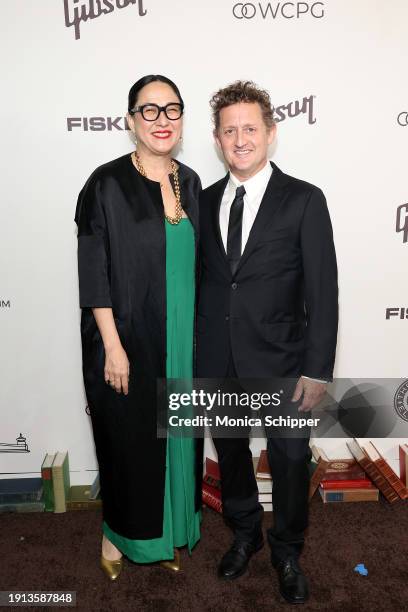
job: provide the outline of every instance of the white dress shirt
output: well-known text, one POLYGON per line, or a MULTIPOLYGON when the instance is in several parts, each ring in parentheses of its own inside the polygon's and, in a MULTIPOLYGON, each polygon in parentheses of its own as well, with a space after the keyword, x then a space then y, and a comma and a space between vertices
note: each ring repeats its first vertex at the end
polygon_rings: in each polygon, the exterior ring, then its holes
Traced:
MULTIPOLYGON (((241 254, 242 255, 258 211, 269 181, 272 175, 273 169, 271 165, 268 161, 264 167, 253 176, 244 182, 239 181, 230 171, 229 179, 222 198, 219 215, 219 222, 221 235, 225 251, 227 251, 227 242, 229 218, 232 203, 235 197, 237 188, 242 185, 245 187, 244 204, 242 222, 242 231, 241 254)), ((303 378, 309 378, 317 382, 325 383, 328 381, 303 376, 303 378)))
POLYGON ((267 186, 272 174, 272 166, 268 161, 265 166, 253 176, 244 182, 239 181, 230 171, 230 177, 222 198, 219 216, 220 229, 223 243, 226 252, 227 246, 227 242, 229 218, 231 206, 236 194, 236 189, 242 185, 245 187, 244 203, 242 223, 242 246, 241 255, 244 250, 251 229, 257 214, 267 186))

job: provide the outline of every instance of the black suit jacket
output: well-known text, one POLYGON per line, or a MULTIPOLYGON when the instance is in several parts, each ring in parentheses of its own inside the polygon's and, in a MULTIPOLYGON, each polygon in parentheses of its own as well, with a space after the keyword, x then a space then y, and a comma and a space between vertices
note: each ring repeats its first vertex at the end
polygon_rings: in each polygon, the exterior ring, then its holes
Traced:
POLYGON ((200 279, 197 314, 197 377, 223 377, 226 373, 231 353, 238 376, 242 378, 263 378, 275 376, 296 377, 300 375, 331 380, 334 366, 337 332, 338 306, 337 268, 331 223, 324 195, 320 189, 308 183, 286 175, 272 162, 273 172, 236 271, 232 276, 222 241, 219 224, 219 209, 229 175, 204 190, 200 200, 200 279))

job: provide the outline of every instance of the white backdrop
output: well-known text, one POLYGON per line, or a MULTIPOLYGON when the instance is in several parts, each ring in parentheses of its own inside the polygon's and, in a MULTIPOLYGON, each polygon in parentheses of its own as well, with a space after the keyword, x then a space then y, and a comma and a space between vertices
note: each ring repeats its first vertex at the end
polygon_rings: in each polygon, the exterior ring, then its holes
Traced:
MULTIPOLYGON (((73 220, 77 195, 88 175, 100 164, 132 150, 128 132, 114 128, 101 131, 87 130, 83 119, 67 130, 67 118, 87 118, 113 118, 125 116, 129 87, 144 74, 162 73, 178 83, 186 103, 184 142, 179 158, 199 172, 205 187, 226 172, 214 148, 208 101, 214 91, 238 78, 251 79, 270 91, 274 106, 286 106, 313 96, 313 119, 306 113, 280 121, 273 159, 285 172, 319 185, 326 193, 334 228, 339 270, 341 318, 336 377, 407 377, 407 319, 385 317, 386 307, 407 308, 404 256, 408 247, 395 229, 397 207, 408 201, 406 174, 408 126, 398 124, 397 116, 408 109, 408 82, 406 78, 408 3, 404 0, 329 0, 325 2, 254 2, 243 5, 232 0, 40 0, 15 0, 1 5, 2 29, 2 182, 0 318, 1 332, 0 443, 14 443, 21 431, 31 452, 0 453, 1 475, 38 473, 45 452, 69 449, 72 483, 90 482, 96 466, 92 437, 82 382, 76 258, 76 227, 73 220), (78 24, 80 37, 75 38, 75 13, 94 17, 78 24)), ((321 445, 333 456, 346 455, 345 440, 322 440, 321 445)), ((398 439, 378 441, 395 468, 398 439)))

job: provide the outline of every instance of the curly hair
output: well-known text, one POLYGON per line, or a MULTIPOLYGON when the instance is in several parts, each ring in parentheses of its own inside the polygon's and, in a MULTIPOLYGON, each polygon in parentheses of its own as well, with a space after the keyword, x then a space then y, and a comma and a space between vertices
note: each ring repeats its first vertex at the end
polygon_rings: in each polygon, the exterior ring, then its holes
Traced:
POLYGON ((220 112, 222 109, 237 103, 259 103, 262 112, 264 123, 269 130, 275 125, 274 114, 274 109, 271 103, 269 93, 265 90, 259 88, 254 82, 239 80, 214 93, 210 101, 210 105, 212 109, 213 121, 217 131, 220 123, 220 112))

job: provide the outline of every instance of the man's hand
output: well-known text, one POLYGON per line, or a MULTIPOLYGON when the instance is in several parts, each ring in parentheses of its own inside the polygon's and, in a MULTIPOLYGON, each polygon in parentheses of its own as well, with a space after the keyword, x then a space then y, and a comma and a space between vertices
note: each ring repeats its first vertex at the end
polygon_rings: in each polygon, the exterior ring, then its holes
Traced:
POLYGON ((326 383, 321 383, 308 378, 301 377, 298 381, 292 398, 292 402, 299 401, 303 396, 303 400, 298 409, 300 411, 309 411, 317 405, 322 399, 326 391, 326 383))

